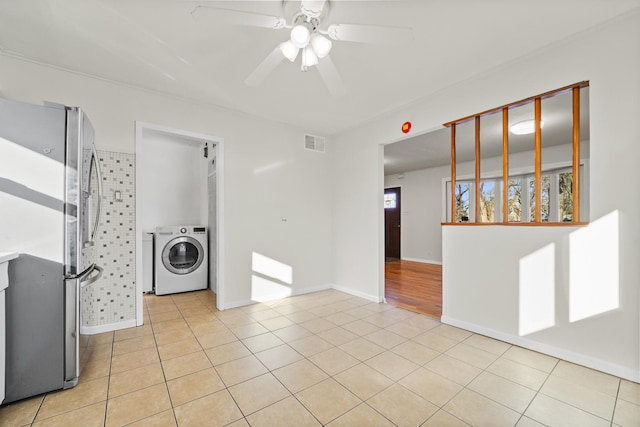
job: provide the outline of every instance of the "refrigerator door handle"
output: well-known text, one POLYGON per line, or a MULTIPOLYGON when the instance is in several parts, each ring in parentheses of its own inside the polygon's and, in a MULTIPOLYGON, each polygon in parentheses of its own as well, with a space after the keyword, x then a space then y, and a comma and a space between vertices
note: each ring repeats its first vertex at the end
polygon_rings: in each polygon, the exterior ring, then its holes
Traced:
POLYGON ((94 283, 102 276, 103 272, 103 268, 95 264, 82 278, 80 282, 80 287, 83 288, 94 283), (97 274, 93 274, 93 273, 97 271, 97 274))
POLYGON ((103 195, 102 172, 101 172, 97 150, 94 143, 92 147, 93 155, 93 159, 95 163, 96 167, 97 176, 98 184, 98 195, 97 216, 96 214, 93 230, 91 234, 91 241, 94 242, 96 237, 97 232, 102 214, 103 195))

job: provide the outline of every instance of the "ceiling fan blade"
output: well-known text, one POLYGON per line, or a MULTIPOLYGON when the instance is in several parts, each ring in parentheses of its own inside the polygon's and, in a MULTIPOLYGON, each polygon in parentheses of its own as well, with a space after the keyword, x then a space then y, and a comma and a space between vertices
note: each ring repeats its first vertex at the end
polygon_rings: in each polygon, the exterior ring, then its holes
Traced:
POLYGON ((328 55, 320 60, 316 66, 323 81, 331 94, 335 97, 345 96, 346 90, 342 79, 329 55, 328 55))
POLYGON ((351 24, 334 24, 329 26, 327 33, 334 40, 355 42, 368 43, 388 44, 395 45, 413 40, 413 29, 408 27, 394 27, 351 24))
POLYGON ((301 11, 308 16, 318 18, 322 13, 323 9, 325 5, 325 0, 301 0, 301 11))
POLYGON ((286 21, 284 18, 248 12, 234 10, 202 5, 198 5, 191 13, 194 18, 204 20, 208 23, 214 23, 252 26, 275 29, 280 29, 286 27, 286 21))
POLYGON ((261 84, 264 80, 280 63, 285 58, 279 46, 277 46, 257 67, 245 80, 245 84, 249 86, 257 86, 261 84))

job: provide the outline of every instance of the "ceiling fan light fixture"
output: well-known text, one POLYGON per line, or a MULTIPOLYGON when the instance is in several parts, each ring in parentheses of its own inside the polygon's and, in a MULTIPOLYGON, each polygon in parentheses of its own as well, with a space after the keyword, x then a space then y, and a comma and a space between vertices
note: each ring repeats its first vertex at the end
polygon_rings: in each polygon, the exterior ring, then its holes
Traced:
MULTIPOLYGON (((530 134, 535 132, 535 119, 529 119, 525 120, 513 124, 509 128, 511 132, 516 135, 523 135, 530 134)), ((544 122, 540 120, 540 128, 542 129, 544 126, 544 122)))
POLYGON ((329 53, 332 47, 332 42, 325 37, 321 35, 316 33, 311 36, 310 42, 312 47, 318 58, 322 58, 326 57, 329 53))
POLYGON ((298 24, 293 27, 290 34, 293 45, 299 48, 303 48, 307 46, 310 40, 311 34, 309 29, 307 25, 302 24, 298 24))
POLYGON ((294 62, 299 52, 299 48, 295 46, 291 40, 287 40, 279 45, 279 47, 284 57, 289 60, 289 61, 294 62))
POLYGON ((312 48, 313 47, 307 46, 302 51, 302 71, 306 71, 308 67, 310 67, 318 64, 318 57, 312 48))

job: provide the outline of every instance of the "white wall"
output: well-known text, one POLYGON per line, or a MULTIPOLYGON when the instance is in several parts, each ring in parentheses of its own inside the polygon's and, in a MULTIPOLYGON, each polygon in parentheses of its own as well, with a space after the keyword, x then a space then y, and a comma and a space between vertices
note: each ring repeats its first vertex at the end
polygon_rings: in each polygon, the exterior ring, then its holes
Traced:
MULTIPOLYGON (((225 145, 224 196, 223 207, 225 232, 224 295, 223 308, 252 302, 252 253, 257 252, 290 266, 293 274, 292 284, 284 287, 295 293, 328 286, 331 282, 330 264, 331 226, 331 188, 329 155, 305 150, 303 144, 303 130, 204 105, 194 103, 47 67, 5 56, 0 56, 0 90, 3 97, 37 103, 45 100, 83 107, 94 124, 98 149, 134 153, 135 121, 220 137, 225 145)), ((332 146, 327 139, 328 153, 332 146)))
MULTIPOLYGON (((334 227, 333 276, 337 284, 372 298, 380 298, 383 279, 381 248, 384 223, 381 218, 383 186, 380 177, 383 173, 380 145, 401 139, 400 126, 405 117, 413 117, 414 132, 421 133, 439 128, 439 124, 583 80, 590 80, 590 216, 592 223, 586 230, 600 228, 596 221, 614 212, 618 215, 618 251, 617 268, 606 270, 619 291, 620 307, 580 321, 569 322, 566 318, 566 301, 556 301, 556 325, 548 330, 526 337, 546 351, 628 378, 640 380, 639 359, 640 340, 638 279, 640 275, 640 223, 636 220, 640 209, 640 194, 632 192, 623 197, 616 190, 623 183, 640 182, 637 160, 640 156, 640 129, 636 121, 640 113, 640 13, 636 11, 602 26, 439 92, 411 107, 377 119, 362 127, 340 135, 334 140, 334 227), (614 271, 620 277, 616 284, 614 271)), ((515 332, 513 311, 519 306, 516 289, 520 285, 513 272, 524 254, 547 244, 568 239, 573 228, 534 227, 445 227, 443 231, 443 288, 444 296, 443 319, 449 323, 458 324, 513 342, 522 340, 515 332), (469 307, 469 289, 497 297, 462 314, 469 307), (473 254, 475 270, 470 268, 468 258, 459 253, 473 254), (464 269, 470 276, 456 274, 464 269), (511 250, 522 243, 523 250, 511 250)), ((597 262, 574 264, 574 277, 601 276, 597 262)), ((555 260, 556 273, 562 277, 570 268, 565 242, 555 260)), ((596 244, 584 245, 583 258, 596 261, 601 253, 596 244)), ((565 292, 567 280, 557 282, 556 293, 565 292)), ((588 280, 572 286, 591 286, 588 280)))
POLYGON ((143 232, 154 232, 156 227, 172 225, 208 225, 207 162, 203 155, 203 143, 186 138, 150 130, 144 130, 143 135, 141 155, 137 160, 138 170, 137 206, 140 220, 139 226, 143 232))

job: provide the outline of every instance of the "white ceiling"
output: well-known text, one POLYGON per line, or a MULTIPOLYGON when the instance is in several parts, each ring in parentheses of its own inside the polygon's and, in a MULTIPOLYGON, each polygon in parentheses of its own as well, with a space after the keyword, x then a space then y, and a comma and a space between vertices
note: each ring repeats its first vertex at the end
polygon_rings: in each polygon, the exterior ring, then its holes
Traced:
POLYGON ((0 53, 24 58, 41 63, 233 110, 296 126, 310 133, 328 136, 362 124, 388 112, 423 98, 443 88, 575 34, 640 6, 640 0, 510 0, 332 1, 330 14, 322 24, 343 23, 413 27, 414 40, 403 45, 389 46, 334 41, 331 56, 346 86, 347 95, 336 98, 329 94, 315 69, 301 74, 298 65, 284 60, 259 88, 246 86, 243 81, 260 62, 282 41, 288 38, 288 31, 210 23, 192 16, 191 11, 200 4, 281 16, 281 1, 236 1, 232 2, 163 0, 1 0, 0 5, 0 53))

